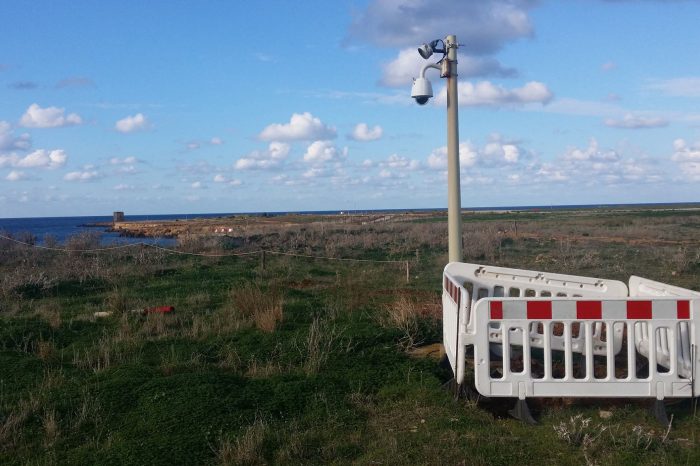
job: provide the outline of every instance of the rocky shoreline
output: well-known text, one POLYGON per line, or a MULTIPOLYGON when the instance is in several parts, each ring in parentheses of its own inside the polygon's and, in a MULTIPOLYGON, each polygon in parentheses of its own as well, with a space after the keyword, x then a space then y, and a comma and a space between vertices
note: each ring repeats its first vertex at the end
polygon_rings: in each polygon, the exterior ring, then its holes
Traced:
POLYGON ((310 214, 291 214, 275 216, 264 216, 246 215, 222 218, 206 218, 151 221, 101 222, 90 226, 108 227, 106 231, 118 233, 121 237, 140 238, 178 238, 184 236, 245 236, 252 228, 268 226, 298 226, 315 224, 334 225, 350 224, 359 225, 370 225, 382 222, 406 221, 447 215, 444 211, 414 213, 410 212, 397 213, 351 214, 320 215, 310 214))

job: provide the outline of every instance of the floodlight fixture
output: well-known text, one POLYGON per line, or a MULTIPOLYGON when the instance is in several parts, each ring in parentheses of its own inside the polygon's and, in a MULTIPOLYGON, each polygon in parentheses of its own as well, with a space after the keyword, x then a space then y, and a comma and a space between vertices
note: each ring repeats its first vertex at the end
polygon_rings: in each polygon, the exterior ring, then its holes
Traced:
POLYGON ((430 43, 425 43, 418 48, 418 52, 422 58, 427 59, 435 53, 443 53, 443 56, 446 52, 445 46, 442 39, 432 40, 430 43), (442 48, 438 48, 438 44, 442 43, 442 48))

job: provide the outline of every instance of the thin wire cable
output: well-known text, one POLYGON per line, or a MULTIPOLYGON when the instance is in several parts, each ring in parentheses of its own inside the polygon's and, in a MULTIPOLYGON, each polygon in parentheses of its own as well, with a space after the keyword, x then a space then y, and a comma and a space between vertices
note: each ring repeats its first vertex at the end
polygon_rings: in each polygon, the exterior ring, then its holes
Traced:
POLYGON ((175 254, 208 257, 225 257, 246 256, 260 254, 261 251, 255 251, 243 253, 217 254, 196 253, 176 250, 160 246, 153 244, 141 243, 153 248, 175 254))
POLYGON ((19 240, 0 234, 0 239, 4 239, 33 248, 62 252, 85 253, 93 253, 123 249, 136 246, 144 246, 174 254, 205 257, 235 257, 255 255, 265 253, 277 255, 315 259, 354 262, 389 263, 404 263, 408 260, 380 260, 330 257, 324 256, 317 256, 279 251, 265 250, 260 250, 242 253, 217 254, 186 252, 164 247, 154 244, 143 242, 138 242, 115 246, 102 248, 80 249, 56 248, 33 244, 19 240))
POLYGON ((281 255, 288 256, 309 258, 318 259, 332 260, 343 261, 364 262, 383 263, 405 263, 407 260, 380 260, 366 259, 344 258, 340 258, 321 256, 317 256, 301 254, 267 250, 265 252, 276 255, 281 255))

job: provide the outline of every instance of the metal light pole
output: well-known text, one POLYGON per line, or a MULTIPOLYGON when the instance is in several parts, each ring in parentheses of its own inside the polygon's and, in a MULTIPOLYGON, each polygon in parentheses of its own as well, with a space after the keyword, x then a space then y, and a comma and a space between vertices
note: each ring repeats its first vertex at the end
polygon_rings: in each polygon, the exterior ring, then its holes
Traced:
POLYGON ((425 78, 425 71, 430 68, 440 68, 442 78, 447 78, 447 138, 448 158, 447 162, 448 176, 448 252, 449 262, 460 262, 462 258, 462 235, 459 152, 457 68, 457 53, 458 43, 455 35, 449 35, 443 40, 435 40, 428 44, 424 44, 418 49, 419 53, 423 58, 427 59, 435 52, 441 52, 445 55, 438 63, 425 65, 422 69, 419 78, 414 80, 412 91, 412 96, 419 104, 423 105, 433 96, 431 83, 425 78), (439 42, 443 42, 443 49, 438 48, 439 42))
POLYGON ((457 40, 455 35, 448 35, 445 40, 447 51, 447 56, 444 62, 441 77, 447 77, 447 119, 448 173, 448 224, 449 262, 458 262, 462 260, 462 225, 461 216, 459 146, 457 69, 457 40))

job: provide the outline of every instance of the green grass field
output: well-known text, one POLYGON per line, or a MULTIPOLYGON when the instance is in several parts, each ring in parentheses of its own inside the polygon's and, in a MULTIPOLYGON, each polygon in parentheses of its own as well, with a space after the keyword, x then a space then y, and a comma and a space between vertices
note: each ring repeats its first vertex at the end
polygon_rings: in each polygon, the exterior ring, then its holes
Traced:
MULTIPOLYGON (((345 262, 266 254, 264 270, 259 256, 214 258, 171 254, 144 248, 97 254, 48 252, 0 241, 0 462, 6 464, 700 464, 700 420, 690 399, 668 405, 674 423, 670 432, 654 420, 642 402, 626 400, 546 400, 533 403, 540 424, 530 427, 504 415, 512 400, 457 401, 442 387, 452 376, 436 359, 412 356, 412 348, 441 341, 440 302, 441 271, 446 262, 444 222, 421 221, 368 226, 304 224, 279 230, 254 231, 244 246, 230 248, 225 241, 186 245, 188 250, 224 254, 265 249, 334 257, 410 261, 410 282, 406 282, 404 263, 345 262), (143 314, 129 311, 164 305, 175 306, 173 314, 143 314), (110 312, 108 317, 96 318, 94 312, 110 312)), ((693 211, 672 213, 586 211, 566 214, 465 214, 465 261, 621 279, 633 274, 700 290, 700 216, 693 211)))

